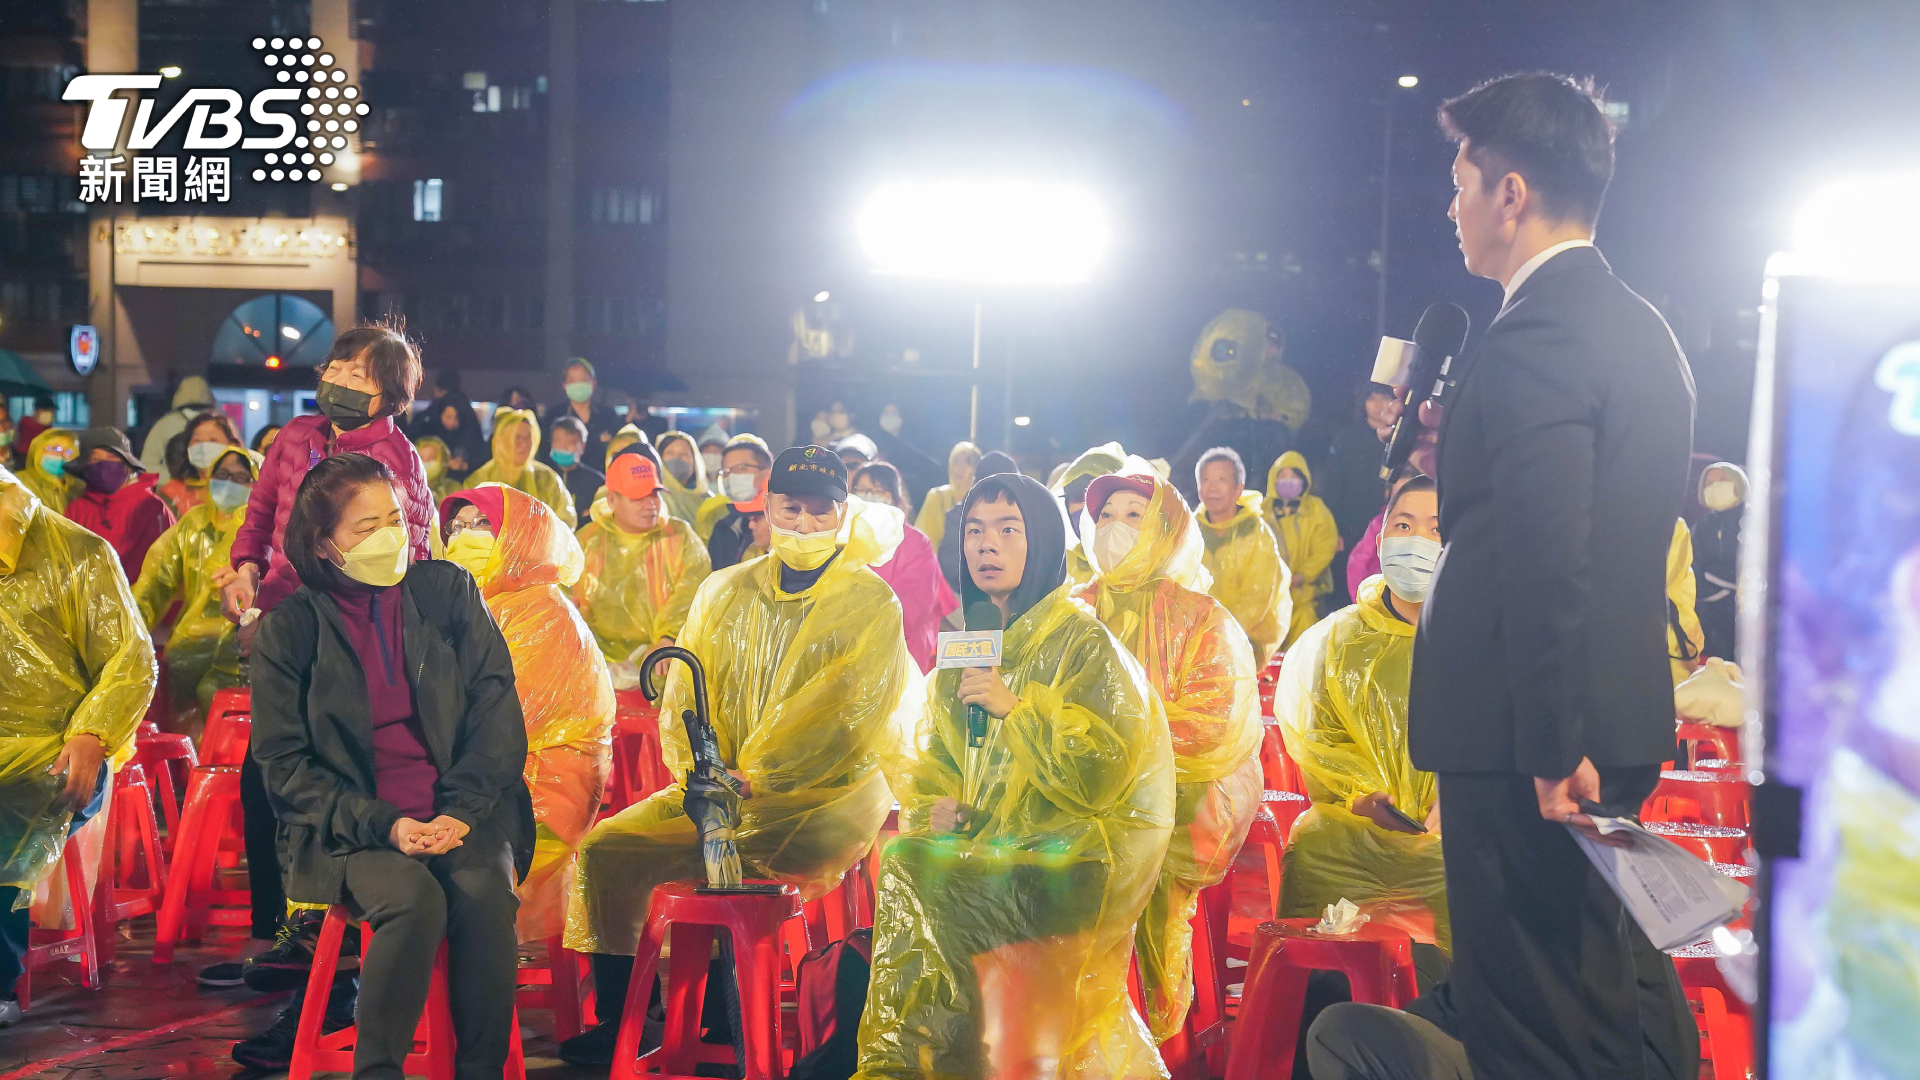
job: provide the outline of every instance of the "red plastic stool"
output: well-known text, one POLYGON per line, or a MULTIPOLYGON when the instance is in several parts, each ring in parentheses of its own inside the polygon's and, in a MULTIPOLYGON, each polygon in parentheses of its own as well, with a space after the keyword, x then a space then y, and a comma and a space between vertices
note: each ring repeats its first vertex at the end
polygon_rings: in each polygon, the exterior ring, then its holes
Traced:
POLYGON ((1666 838, 1709 862, 1743 864, 1749 845, 1747 830, 1732 827, 1703 825, 1686 822, 1663 822, 1647 821, 1643 826, 1647 831, 1666 838))
POLYGON ((250 739, 250 692, 244 688, 229 688, 217 691, 210 706, 199 746, 200 759, 209 765, 240 765, 248 751, 250 739))
POLYGON ((162 904, 167 870, 153 809, 152 795, 140 766, 129 764, 114 775, 109 814, 109 834, 95 891, 95 921, 98 951, 103 968, 114 960, 117 946, 116 925, 123 920, 157 912, 162 904))
MULTIPOLYGON (((1255 816, 1242 850, 1257 850, 1263 858, 1265 866, 1265 888, 1268 900, 1266 915, 1268 919, 1276 917, 1283 879, 1286 835, 1279 826, 1271 811, 1264 806, 1255 816)), ((1250 955, 1250 947, 1236 951, 1235 959, 1247 960, 1250 955)))
POLYGON ((780 1003, 781 927, 803 911, 798 890, 784 885, 778 893, 754 894, 704 893, 698 881, 675 881, 656 886, 652 896, 645 930, 639 942, 629 992, 619 1028, 610 1080, 637 1080, 644 1075, 637 1053, 649 995, 638 990, 653 984, 661 950, 671 929, 671 956, 666 997, 666 1026, 657 1062, 664 1076, 691 1078, 697 1065, 710 1061, 729 1062, 732 1048, 700 1043, 700 1020, 714 931, 725 928, 732 939, 747 1061, 738 1063, 746 1080, 779 1080, 783 1075, 780 1003))
POLYGON ((638 690, 616 692, 616 719, 612 739, 612 765, 606 796, 610 814, 616 813, 673 783, 674 778, 663 762, 658 725, 658 708, 645 700, 638 690))
POLYGON ((1257 930, 1252 960, 1247 971, 1244 995, 1228 1057, 1226 1080, 1257 1080, 1261 1077, 1283 1077, 1291 1074, 1309 970, 1338 970, 1347 974, 1355 1002, 1402 1008, 1417 995, 1411 936, 1403 932, 1366 923, 1350 935, 1322 935, 1313 930, 1316 919, 1294 919, 1265 923, 1257 930))
MULTIPOLYGON (((330 906, 320 932, 303 1002, 288 1074, 289 1080, 309 1080, 314 1072, 351 1072, 358 1028, 352 1025, 322 1036, 321 1030, 346 927, 351 920, 342 905, 330 906)), ((436 952, 425 1007, 414 1037, 414 1047, 401 1066, 408 1075, 423 1075, 432 1080, 453 1080, 455 1041, 449 999, 445 941, 436 952)), ((504 1080, 526 1080, 517 1008, 512 1023, 510 1049, 503 1074, 504 1080)), ((363 953, 374 932, 363 925, 361 937, 363 953)))
POLYGON ((1669 770, 1661 772, 1659 783, 1642 807, 1642 821, 1681 822, 1746 829, 1749 824, 1747 806, 1750 788, 1745 782, 1717 773, 1682 770, 1669 770))
POLYGON ((164 733, 143 723, 136 736, 136 751, 130 763, 140 765, 152 778, 166 828, 163 843, 165 850, 171 853, 178 834, 183 792, 198 761, 193 741, 187 735, 164 733))
POLYGON ((552 1010, 555 1041, 564 1041, 583 1033, 586 1025, 587 1000, 581 986, 587 967, 579 954, 565 948, 561 934, 547 939, 545 945, 547 961, 545 966, 522 964, 517 973, 516 1003, 518 1007, 552 1010))
POLYGON ((1260 752, 1264 787, 1269 790, 1289 791, 1305 796, 1305 785, 1300 770, 1287 753, 1278 722, 1269 719, 1264 721, 1262 746, 1260 752))
POLYGON ((1201 890, 1190 927, 1192 942, 1191 974, 1194 992, 1183 1029, 1160 1045, 1161 1057, 1175 1080, 1205 1080, 1220 1066, 1229 1027, 1229 968, 1227 964, 1227 933, 1232 891, 1224 883, 1201 890))
POLYGON ((195 767, 158 918, 153 960, 157 964, 171 963, 174 946, 181 941, 198 941, 205 925, 250 925, 251 919, 250 897, 247 889, 222 887, 220 862, 223 855, 236 857, 244 852, 238 767, 207 765, 195 767))
POLYGON ((1742 761, 1739 730, 1697 723, 1678 723, 1676 731, 1676 740, 1687 744, 1689 766, 1693 767, 1699 758, 1717 758, 1730 761, 1742 761))
POLYGON ((75 926, 71 929, 30 929, 29 945, 15 989, 22 1012, 30 1008, 32 972, 66 960, 81 964, 82 986, 91 990, 100 988, 102 982, 96 931, 90 908, 81 858, 76 840, 70 835, 65 843, 57 870, 63 873, 68 900, 67 910, 75 926))

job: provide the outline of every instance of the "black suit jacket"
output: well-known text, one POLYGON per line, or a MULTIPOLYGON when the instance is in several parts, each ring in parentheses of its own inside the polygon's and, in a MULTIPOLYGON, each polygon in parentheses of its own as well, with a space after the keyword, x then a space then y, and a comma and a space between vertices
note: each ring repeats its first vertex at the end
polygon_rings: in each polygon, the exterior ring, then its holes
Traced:
POLYGON ((1443 554, 1421 618, 1412 667, 1409 709, 1410 751, 1417 767, 1438 772, 1511 772, 1556 778, 1570 775, 1584 755, 1600 767, 1656 764, 1673 757, 1674 705, 1666 647, 1665 559, 1683 502, 1691 443, 1695 387, 1686 361, 1663 317, 1615 276, 1596 248, 1563 251, 1537 268, 1493 322, 1441 422, 1438 473, 1443 554))

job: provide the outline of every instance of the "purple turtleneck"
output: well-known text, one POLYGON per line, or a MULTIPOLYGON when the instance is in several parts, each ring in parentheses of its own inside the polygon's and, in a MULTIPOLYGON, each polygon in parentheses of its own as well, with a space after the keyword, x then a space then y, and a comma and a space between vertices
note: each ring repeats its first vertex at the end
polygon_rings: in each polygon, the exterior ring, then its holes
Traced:
POLYGON ((435 786, 440 775, 431 757, 414 705, 406 669, 400 587, 376 588, 348 582, 329 593, 340 610, 348 639, 365 673, 370 708, 377 795, 411 819, 428 822, 435 814, 435 786))

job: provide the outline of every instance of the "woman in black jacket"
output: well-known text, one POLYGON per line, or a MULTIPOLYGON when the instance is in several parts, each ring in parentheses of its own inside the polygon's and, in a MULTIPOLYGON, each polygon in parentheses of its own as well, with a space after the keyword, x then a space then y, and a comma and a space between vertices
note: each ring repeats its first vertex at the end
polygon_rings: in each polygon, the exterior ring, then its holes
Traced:
POLYGON ((434 955, 443 936, 447 943, 458 1078, 499 1078, 508 1053, 514 1004, 516 883, 525 873, 533 846, 534 822, 522 772, 528 748, 508 650, 469 573, 451 562, 411 563, 406 528, 386 466, 365 455, 345 454, 323 460, 302 480, 285 534, 286 553, 304 585, 264 618, 252 655, 252 748, 274 806, 288 897, 297 902, 343 903, 376 931, 362 961, 354 1077, 398 1078, 424 1004, 434 955))

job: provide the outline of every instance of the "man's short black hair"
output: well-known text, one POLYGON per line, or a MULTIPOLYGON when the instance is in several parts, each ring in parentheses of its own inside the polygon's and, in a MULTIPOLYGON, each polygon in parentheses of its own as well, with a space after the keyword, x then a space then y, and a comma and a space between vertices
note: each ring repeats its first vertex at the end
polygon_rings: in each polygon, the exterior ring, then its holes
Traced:
POLYGON ((1437 483, 1431 478, 1423 474, 1412 476, 1393 496, 1383 513, 1383 519, 1391 517, 1398 502, 1409 493, 1418 492, 1437 492, 1437 483))
POLYGON ((1487 184, 1510 172, 1519 173, 1539 196, 1543 210, 1554 219, 1576 221, 1591 228, 1596 222, 1614 167, 1613 128, 1592 80, 1540 72, 1497 77, 1441 104, 1438 122, 1449 139, 1467 145, 1467 154, 1487 184))
POLYGON ((1238 484, 1244 487, 1246 481, 1247 471, 1243 460, 1236 450, 1227 446, 1216 446, 1204 452, 1197 461, 1195 468, 1196 485, 1202 480, 1206 466, 1217 461, 1228 461, 1233 465, 1238 484))
POLYGON ((576 416, 568 414, 554 421, 549 432, 549 442, 552 434, 565 429, 584 443, 587 437, 587 428, 576 416))

